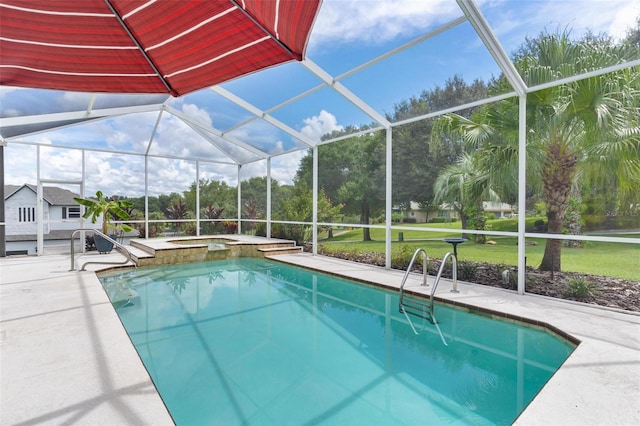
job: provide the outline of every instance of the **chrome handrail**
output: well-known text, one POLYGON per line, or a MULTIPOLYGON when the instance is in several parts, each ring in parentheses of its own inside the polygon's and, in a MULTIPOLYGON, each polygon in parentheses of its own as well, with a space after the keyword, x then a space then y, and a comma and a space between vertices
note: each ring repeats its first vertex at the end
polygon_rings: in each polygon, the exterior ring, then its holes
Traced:
POLYGON ((89 261, 84 263, 80 269, 80 271, 85 271, 85 267, 90 264, 122 265, 126 264, 130 262, 136 265, 131 256, 131 254, 127 248, 110 237, 95 229, 87 228, 77 229, 73 231, 70 238, 71 250, 71 271, 75 270, 75 253, 74 238, 78 232, 92 232, 100 236, 113 244, 115 249, 126 258, 123 262, 109 261, 105 262, 99 261, 89 261))
POLYGON ((403 310, 402 305, 404 294, 404 286, 408 278, 410 272, 417 257, 420 253, 424 253, 423 262, 423 279, 422 286, 427 286, 428 264, 428 257, 426 251, 422 248, 418 248, 414 253, 401 282, 400 288, 399 301, 399 308, 401 311, 403 310))
POLYGON ((447 258, 450 257, 452 258, 452 274, 453 288, 452 292, 457 292, 457 262, 456 257, 453 253, 449 252, 444 256, 430 294, 429 304, 430 306, 430 311, 429 313, 435 324, 435 319, 433 315, 433 310, 434 304, 433 299, 435 292, 443 271, 447 258))

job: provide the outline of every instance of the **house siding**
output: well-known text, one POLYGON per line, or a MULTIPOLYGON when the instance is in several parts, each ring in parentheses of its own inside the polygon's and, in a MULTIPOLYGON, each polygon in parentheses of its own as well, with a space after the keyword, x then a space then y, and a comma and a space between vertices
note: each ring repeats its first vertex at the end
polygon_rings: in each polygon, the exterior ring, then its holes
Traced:
MULTIPOLYGON (((5 212, 6 236, 24 235, 37 234, 37 223, 34 217, 34 221, 20 221, 20 209, 32 209, 36 213, 36 194, 32 192, 29 188, 23 188, 15 193, 5 201, 5 212)), ((44 207, 43 214, 45 222, 44 233, 50 233, 50 225, 46 224, 50 213, 49 204, 45 202, 44 207)))
MULTIPOLYGON (((9 193, 5 187, 5 227, 6 249, 8 253, 25 252, 30 255, 37 254, 37 217, 32 217, 30 221, 23 221, 24 211, 30 211, 27 216, 36 214, 37 195, 34 189, 26 184, 9 193)), ((72 193, 61 191, 57 188, 45 188, 45 198, 43 202, 43 222, 44 246, 49 247, 67 245, 70 237, 71 231, 83 227, 81 219, 63 219, 63 208, 79 206, 72 201, 72 193), (53 191, 55 202, 69 203, 68 205, 60 204, 51 204, 47 199, 47 191, 53 191)), ((84 226, 99 229, 101 225, 101 220, 94 224, 89 221, 85 221, 84 226)))

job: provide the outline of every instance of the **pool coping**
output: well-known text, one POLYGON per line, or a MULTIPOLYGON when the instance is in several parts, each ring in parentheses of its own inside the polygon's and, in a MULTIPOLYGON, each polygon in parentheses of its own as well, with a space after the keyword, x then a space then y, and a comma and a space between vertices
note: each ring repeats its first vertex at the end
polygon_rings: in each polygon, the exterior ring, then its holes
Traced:
MULTIPOLYGON (((80 424, 174 424, 101 286, 95 271, 115 268, 95 267, 86 272, 68 271, 69 256, 48 256, 0 258, 0 315, 1 380, 0 419, 2 424, 62 423, 70 421, 80 424)), ((443 279, 438 288, 437 297, 450 303, 480 308, 506 315, 528 319, 544 317, 544 323, 582 342, 514 423, 518 425, 543 425, 640 424, 640 315, 526 294, 520 295, 508 290, 458 282, 460 293, 450 293, 451 281, 443 279)), ((271 259, 360 281, 399 287, 404 272, 304 253, 266 256, 271 259)), ((421 276, 410 274, 407 286, 420 287, 421 276)))

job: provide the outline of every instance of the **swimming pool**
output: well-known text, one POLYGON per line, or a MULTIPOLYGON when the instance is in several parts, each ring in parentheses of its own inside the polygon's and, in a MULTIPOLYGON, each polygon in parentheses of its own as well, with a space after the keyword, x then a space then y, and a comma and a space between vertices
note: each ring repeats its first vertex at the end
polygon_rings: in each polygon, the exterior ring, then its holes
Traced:
POLYGON ((403 314, 398 312, 398 293, 344 281, 335 277, 262 259, 242 258, 230 260, 149 268, 105 275, 101 279, 129 335, 177 425, 206 424, 262 424, 285 425, 320 424, 352 425, 469 424, 511 424, 574 349, 572 344, 547 331, 438 304, 434 309, 447 346, 431 323, 417 318, 411 319, 419 332, 416 336, 403 314))

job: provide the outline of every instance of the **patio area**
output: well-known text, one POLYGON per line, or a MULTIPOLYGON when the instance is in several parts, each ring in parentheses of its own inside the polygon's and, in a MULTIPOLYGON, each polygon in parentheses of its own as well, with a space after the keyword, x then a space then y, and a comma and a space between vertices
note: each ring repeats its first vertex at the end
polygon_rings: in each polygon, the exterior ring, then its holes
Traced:
MULTIPOLYGON (((69 254, 0 258, 1 390, 0 423, 8 425, 53 424, 173 424, 172 420, 96 276, 95 270, 105 266, 90 265, 87 272, 69 271, 69 254)), ((462 305, 475 306, 497 313, 543 322, 581 341, 574 352, 517 420, 517 425, 556 424, 570 425, 637 424, 640 419, 640 315, 600 308, 476 285, 459 283, 460 293, 450 293, 451 283, 443 280, 435 295, 462 305)), ((269 256, 275 260, 375 284, 398 287, 404 272, 385 269, 308 254, 286 254, 269 256)), ((82 254, 78 260, 84 263, 96 254, 82 254)), ((415 286, 420 277, 412 276, 415 286)))

